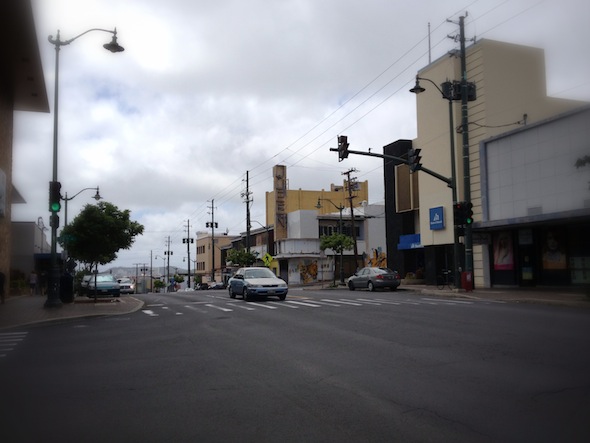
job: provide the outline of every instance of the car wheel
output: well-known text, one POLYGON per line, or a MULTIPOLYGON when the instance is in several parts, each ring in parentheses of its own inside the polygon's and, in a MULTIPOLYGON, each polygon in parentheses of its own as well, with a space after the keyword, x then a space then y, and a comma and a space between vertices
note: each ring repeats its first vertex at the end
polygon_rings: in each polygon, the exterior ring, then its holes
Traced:
POLYGON ((251 297, 247 291, 247 290, 244 289, 242 295, 244 300, 246 301, 250 301, 252 297, 251 297))
POLYGON ((282 294, 284 295, 279 295, 279 299, 282 301, 284 301, 286 298, 286 294, 282 294))
POLYGON ((230 285, 228 288, 228 291, 230 298, 234 299, 236 298, 236 294, 233 291, 230 285))
POLYGON ((373 282, 369 281, 367 286, 369 291, 374 293, 375 289, 373 282))
POLYGON ((354 291, 355 289, 355 288, 352 282, 350 281, 349 280, 348 287, 350 291, 354 291))

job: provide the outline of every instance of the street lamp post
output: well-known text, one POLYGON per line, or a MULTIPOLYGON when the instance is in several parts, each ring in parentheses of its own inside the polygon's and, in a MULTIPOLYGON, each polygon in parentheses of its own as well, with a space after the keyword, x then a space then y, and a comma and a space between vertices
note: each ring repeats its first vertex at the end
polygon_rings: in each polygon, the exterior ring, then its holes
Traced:
MULTIPOLYGON (((453 97, 451 94, 452 88, 452 83, 447 81, 442 84, 442 89, 433 81, 429 79, 416 76, 416 85, 409 91, 418 94, 426 91, 422 86, 421 88, 419 81, 421 80, 430 82, 441 93, 443 98, 449 101, 449 120, 450 142, 451 170, 451 181, 450 186, 452 190, 453 207, 457 202, 456 170, 455 153, 455 145, 454 128, 453 109, 452 105, 453 97)), ((453 219, 453 262, 455 283, 458 288, 459 276, 459 248, 458 229, 453 219)))
MULTIPOLYGON (((104 44, 103 47, 111 52, 115 53, 124 51, 124 48, 117 43, 117 31, 96 28, 92 28, 82 33, 71 39, 63 41, 60 38, 60 33, 58 29, 56 37, 49 36, 48 41, 55 46, 55 79, 54 102, 53 154, 52 182, 50 184, 50 201, 52 196, 53 185, 58 183, 58 118, 59 96, 59 53, 62 46, 68 45, 77 39, 86 34, 93 31, 99 31, 113 34, 111 42, 104 44)), ((51 267, 49 279, 48 296, 44 307, 61 307, 62 303, 60 299, 60 271, 57 256, 57 229, 59 225, 59 218, 57 214, 59 211, 59 205, 54 208, 52 204, 50 221, 51 231, 51 267)))
MULTIPOLYGON (((321 200, 329 201, 339 212, 339 233, 343 235, 343 226, 342 213, 344 206, 333 203, 330 199, 324 198, 319 198, 317 203, 316 208, 320 209, 322 207, 321 200)), ((340 285, 345 286, 344 277, 343 251, 341 247, 340 252, 339 272, 340 276, 340 285)))
POLYGON ((96 194, 91 198, 93 198, 97 201, 101 199, 103 199, 102 198, 99 193, 99 188, 98 186, 95 188, 89 187, 83 189, 71 197, 68 197, 67 191, 65 194, 65 198, 64 196, 62 199, 65 203, 64 223, 64 227, 68 225, 68 202, 73 199, 77 196, 84 191, 89 190, 96 190, 96 194))

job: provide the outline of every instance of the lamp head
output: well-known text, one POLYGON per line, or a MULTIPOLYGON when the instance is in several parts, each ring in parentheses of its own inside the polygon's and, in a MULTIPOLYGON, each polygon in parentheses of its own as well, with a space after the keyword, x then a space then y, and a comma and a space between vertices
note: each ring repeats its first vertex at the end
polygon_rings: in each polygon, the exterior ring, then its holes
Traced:
POLYGON ((426 90, 420 85, 419 81, 419 77, 417 75, 416 78, 416 82, 415 86, 411 89, 409 91, 413 93, 418 94, 423 92, 426 90))
POLYGON ((316 205, 317 210, 318 209, 322 208, 321 201, 320 203, 320 199, 319 197, 316 205))
POLYGON ((117 35, 116 30, 115 28, 111 42, 103 45, 103 47, 113 53, 123 52, 124 48, 118 44, 117 39, 117 35))
POLYGON ((96 191, 96 193, 94 197, 93 198, 97 201, 98 201, 102 198, 99 193, 99 189, 97 186, 96 191))

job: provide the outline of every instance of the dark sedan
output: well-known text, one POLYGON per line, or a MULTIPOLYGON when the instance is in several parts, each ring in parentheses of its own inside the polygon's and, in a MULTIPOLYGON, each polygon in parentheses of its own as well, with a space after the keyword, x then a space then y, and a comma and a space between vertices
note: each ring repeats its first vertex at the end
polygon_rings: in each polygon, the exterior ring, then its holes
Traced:
POLYGON ((356 272, 356 273, 348 279, 348 286, 351 291, 358 289, 367 289, 370 291, 374 291, 379 288, 388 288, 395 291, 401 282, 401 278, 398 272, 388 268, 378 267, 365 267, 356 272))

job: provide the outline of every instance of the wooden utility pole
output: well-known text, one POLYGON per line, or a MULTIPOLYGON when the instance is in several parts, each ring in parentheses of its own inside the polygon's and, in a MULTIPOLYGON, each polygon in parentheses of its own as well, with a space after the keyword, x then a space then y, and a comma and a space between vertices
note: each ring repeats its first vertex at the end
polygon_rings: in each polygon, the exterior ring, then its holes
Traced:
POLYGON ((356 234, 356 230, 353 205, 353 199, 357 197, 353 193, 353 182, 355 182, 356 178, 351 178, 350 174, 357 171, 353 168, 341 174, 347 176, 347 183, 348 197, 351 216, 351 229, 354 246, 354 256, 355 266, 357 270, 359 268, 358 257, 358 248, 356 234))

